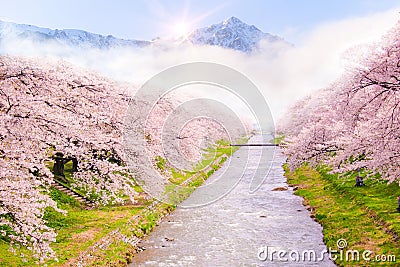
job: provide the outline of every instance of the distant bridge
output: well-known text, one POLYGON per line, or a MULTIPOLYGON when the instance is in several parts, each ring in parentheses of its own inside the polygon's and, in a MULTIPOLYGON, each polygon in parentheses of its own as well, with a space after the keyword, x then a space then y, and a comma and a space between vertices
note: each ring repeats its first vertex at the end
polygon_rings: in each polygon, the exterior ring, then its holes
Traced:
POLYGON ((252 143, 249 143, 245 144, 230 144, 230 146, 241 146, 239 147, 244 146, 269 146, 267 147, 279 146, 279 144, 267 143, 258 143, 260 144, 252 143))

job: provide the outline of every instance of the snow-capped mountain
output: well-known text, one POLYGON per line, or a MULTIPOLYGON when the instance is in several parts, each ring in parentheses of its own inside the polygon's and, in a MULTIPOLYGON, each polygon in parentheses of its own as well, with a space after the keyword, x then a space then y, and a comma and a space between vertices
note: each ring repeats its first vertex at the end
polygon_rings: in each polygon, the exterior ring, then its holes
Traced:
POLYGON ((0 21, 0 39, 13 38, 17 38, 26 39, 38 42, 47 41, 55 41, 62 44, 73 46, 77 46, 85 48, 94 48, 105 49, 115 47, 127 46, 142 47, 151 43, 147 41, 131 40, 119 39, 111 35, 105 36, 88 32, 83 30, 67 29, 63 30, 43 28, 31 25, 19 24, 8 22, 0 21))
MULTIPOLYGON (((106 36, 81 30, 67 29, 62 30, 43 28, 31 25, 19 24, 0 21, 0 42, 7 39, 32 41, 36 43, 51 41, 72 47, 87 48, 108 49, 118 47, 135 47, 133 48, 144 47, 153 44, 155 47, 158 44, 168 42, 168 40, 156 41, 144 41, 124 39, 117 38, 111 35, 106 36)), ((285 42, 282 38, 263 32, 253 25, 246 24, 237 18, 231 17, 223 22, 199 29, 193 31, 184 38, 183 42, 195 45, 208 45, 217 46, 249 53, 258 49, 260 40, 264 40, 270 43, 279 42, 285 42)), ((176 43, 172 39, 170 43, 176 43)))
POLYGON ((262 40, 273 43, 273 42, 284 41, 282 38, 263 32, 253 25, 249 25, 234 17, 232 17, 220 23, 211 25, 211 26, 195 30, 186 37, 188 41, 195 45, 208 45, 221 46, 221 47, 233 49, 248 53, 258 48, 258 43, 262 40))

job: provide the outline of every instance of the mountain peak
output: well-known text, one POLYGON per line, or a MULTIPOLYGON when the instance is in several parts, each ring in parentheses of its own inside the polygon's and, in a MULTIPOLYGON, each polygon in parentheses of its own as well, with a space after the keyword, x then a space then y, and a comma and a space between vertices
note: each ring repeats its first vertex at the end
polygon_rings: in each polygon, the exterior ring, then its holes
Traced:
POLYGON ((232 16, 220 23, 211 25, 211 26, 202 28, 195 30, 186 37, 188 41, 195 45, 210 45, 223 47, 241 51, 246 53, 250 53, 253 51, 258 49, 258 45, 261 40, 265 40, 272 43, 278 41, 282 41, 282 38, 263 32, 253 25, 248 25, 237 18, 232 16))
POLYGON ((244 23, 239 19, 236 17, 233 16, 229 18, 224 20, 223 24, 226 25, 231 24, 229 25, 236 24, 246 24, 244 23))

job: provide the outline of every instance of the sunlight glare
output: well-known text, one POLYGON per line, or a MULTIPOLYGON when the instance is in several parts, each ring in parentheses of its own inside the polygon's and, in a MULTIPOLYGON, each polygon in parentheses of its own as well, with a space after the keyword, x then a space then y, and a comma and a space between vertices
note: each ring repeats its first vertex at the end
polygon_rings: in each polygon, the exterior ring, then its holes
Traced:
POLYGON ((188 33, 190 29, 188 24, 182 21, 180 22, 175 23, 173 30, 174 34, 178 36, 179 37, 184 36, 188 33))

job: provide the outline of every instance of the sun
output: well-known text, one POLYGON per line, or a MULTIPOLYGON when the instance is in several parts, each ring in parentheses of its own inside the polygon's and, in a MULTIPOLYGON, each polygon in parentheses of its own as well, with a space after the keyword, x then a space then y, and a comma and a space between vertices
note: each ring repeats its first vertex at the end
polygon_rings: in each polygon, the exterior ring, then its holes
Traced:
POLYGON ((189 24, 183 21, 179 21, 181 22, 176 22, 173 27, 173 33, 178 37, 186 36, 188 33, 190 29, 190 28, 189 24))

